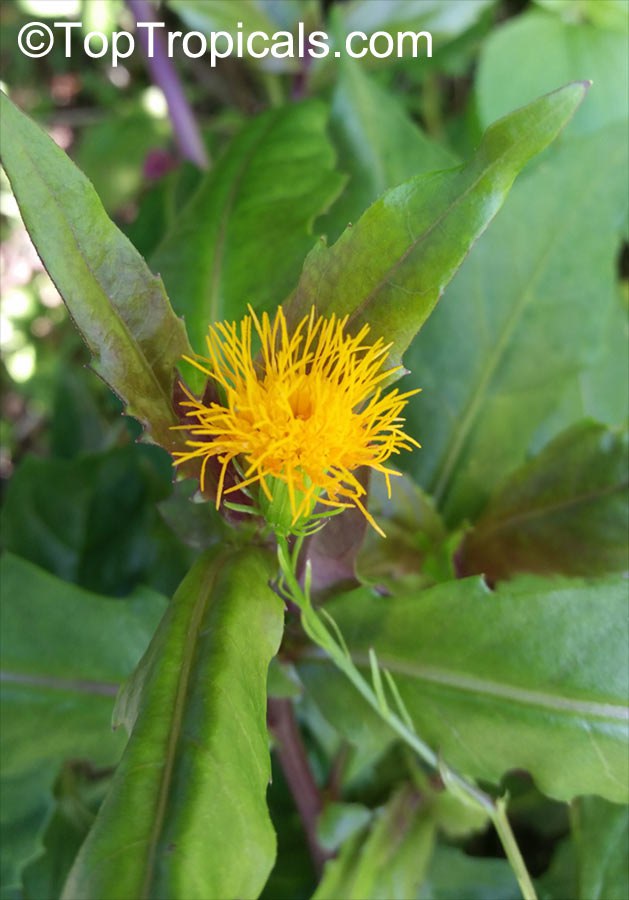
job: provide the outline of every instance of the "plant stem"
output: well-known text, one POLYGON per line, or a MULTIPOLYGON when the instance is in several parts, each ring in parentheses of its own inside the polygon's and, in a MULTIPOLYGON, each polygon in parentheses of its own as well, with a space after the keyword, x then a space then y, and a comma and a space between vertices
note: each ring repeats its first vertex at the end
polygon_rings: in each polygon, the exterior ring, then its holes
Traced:
MULTIPOLYGON (((137 29, 137 35, 147 59, 147 64, 153 81, 163 92, 167 102, 175 139, 183 158, 195 163, 200 169, 207 169, 209 165, 208 156, 195 117, 186 97, 178 74, 167 52, 162 33, 157 29, 153 29, 153 42, 152 53, 149 52, 149 36, 148 29, 137 29)), ((146 0, 127 0, 127 4, 137 22, 156 22, 150 2, 146 0)))
POLYGON ((500 839, 508 860, 518 881, 524 900, 537 900, 536 892, 509 823, 506 813, 506 805, 504 799, 500 798, 494 804, 495 813, 492 817, 492 822, 500 839))
POLYGON ((282 698, 268 698, 268 719, 270 729, 276 741, 276 752, 303 826, 312 860, 318 875, 320 876, 325 862, 330 856, 319 844, 316 832, 316 824, 322 808, 321 796, 311 771, 305 749, 295 717, 292 702, 282 698))
POLYGON ((303 589, 296 575, 297 559, 301 545, 298 541, 291 554, 286 537, 277 536, 278 560, 286 591, 290 598, 301 610, 302 624, 308 636, 323 650, 346 676, 372 708, 425 763, 439 772, 446 788, 458 796, 462 802, 480 809, 490 818, 497 832, 525 900, 537 900, 537 895, 507 818, 505 802, 500 799, 496 801, 472 782, 468 781, 452 769, 418 736, 393 679, 388 672, 384 671, 384 680, 374 652, 370 650, 370 657, 373 687, 355 665, 338 627, 328 616, 330 628, 312 606, 310 595, 310 570, 307 563, 303 589), (384 688, 386 683, 400 714, 390 708, 384 688))

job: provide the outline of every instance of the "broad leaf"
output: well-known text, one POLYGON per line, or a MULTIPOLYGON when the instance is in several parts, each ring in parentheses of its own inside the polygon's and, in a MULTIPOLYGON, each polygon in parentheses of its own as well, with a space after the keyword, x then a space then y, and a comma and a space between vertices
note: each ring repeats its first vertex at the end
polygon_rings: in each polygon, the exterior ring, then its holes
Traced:
POLYGON ((335 239, 351 223, 356 222, 365 209, 385 191, 415 176, 457 164, 456 158, 442 146, 428 139, 412 121, 395 95, 382 87, 353 60, 343 59, 340 64, 338 77, 332 98, 330 125, 331 134, 339 153, 338 169, 350 176, 349 183, 327 216, 317 223, 319 229, 331 239, 335 239))
POLYGON ((5 553, 0 563, 3 591, 1 642, 3 697, 5 712, 3 735, 4 775, 16 774, 50 759, 57 763, 67 757, 88 757, 99 763, 110 763, 122 746, 119 737, 110 734, 110 722, 114 699, 120 683, 131 671, 144 651, 165 604, 164 598, 150 590, 140 589, 124 601, 96 595, 62 581, 10 553, 5 553))
POLYGON ((160 279, 152 275, 142 258, 107 216, 91 184, 54 142, 2 94, 1 157, 32 241, 94 356, 94 369, 126 403, 128 413, 142 422, 152 440, 171 450, 183 439, 169 427, 177 422, 170 402, 175 368, 182 354, 190 352, 182 323, 174 316, 160 279))
POLYGON ((244 551, 216 551, 203 555, 178 590, 142 662, 119 699, 118 714, 132 734, 107 797, 66 883, 63 897, 142 898, 157 896, 196 898, 221 897, 257 897, 267 878, 275 859, 275 835, 264 803, 270 768, 265 712, 267 667, 282 638, 283 603, 267 586, 272 567, 263 552, 252 549, 244 551))
MULTIPOLYGON (((627 801, 629 790, 627 763, 629 666, 629 646, 626 581, 621 577, 590 582, 566 579, 547 580, 526 576, 504 583, 493 594, 480 579, 472 578, 384 599, 364 589, 343 596, 325 607, 339 624, 355 661, 368 668, 368 650, 374 647, 381 665, 393 674, 419 734, 453 766, 472 776, 496 782, 511 768, 529 770, 543 792, 562 801, 583 793, 596 793, 615 801, 627 801)), ((376 728, 374 718, 363 718, 364 705, 354 690, 321 659, 300 663, 300 675, 325 715, 338 715, 333 724, 355 741, 365 727, 376 728)))
POLYGON ((576 22, 587 21, 602 28, 606 28, 626 34, 628 22, 627 17, 626 0, 563 0, 559 3, 555 0, 532 0, 539 6, 550 12, 557 14, 567 22, 576 22))
MULTIPOLYGON (((558 16, 538 10, 530 10, 527 14, 513 18, 491 33, 481 52, 475 88, 479 118, 483 127, 513 108, 564 82, 579 79, 590 79, 593 83, 591 95, 568 127, 569 134, 586 134, 615 122, 625 122, 629 103, 626 56, 627 38, 627 12, 625 3, 624 16, 624 34, 586 24, 581 19, 583 12, 580 8, 577 21, 564 21, 558 16), (545 65, 531 65, 531 47, 545 65)), ((602 7, 601 0, 594 0, 593 7, 602 7)))
POLYGON ((609 803, 599 797, 582 797, 574 803, 572 828, 575 842, 578 895, 579 900, 625 900, 629 895, 629 807, 609 803))
POLYGON ((5 553, 0 563, 2 595, 0 639, 2 694, 2 825, 13 841, 21 835, 19 822, 26 821, 23 838, 15 847, 3 836, 2 882, 5 886, 17 882, 17 867, 32 854, 40 827, 51 802, 50 791, 55 774, 65 759, 88 760, 98 767, 115 764, 124 745, 121 735, 111 732, 111 716, 119 683, 128 676, 145 650, 165 605, 165 598, 143 588, 124 601, 96 595, 62 581, 10 553, 5 553))
POLYGON ((155 509, 155 503, 168 497, 171 491, 171 469, 167 455, 157 447, 129 445, 98 454, 85 455, 76 460, 61 460, 27 457, 17 469, 8 487, 1 518, 3 546, 64 579, 101 593, 125 595, 138 584, 150 584, 164 590, 174 589, 187 569, 190 554, 168 529, 155 509))
POLYGON ((628 514, 627 433, 614 432, 593 423, 583 423, 572 428, 552 442, 540 455, 517 471, 495 495, 473 529, 466 537, 458 554, 458 568, 461 574, 483 573, 492 580, 507 577, 517 572, 558 573, 577 575, 605 574, 614 571, 626 571, 629 567, 627 552, 628 514))
MULTIPOLYGON (((501 225, 482 238, 423 332, 416 339, 405 360, 423 391, 407 407, 408 430, 421 441, 423 448, 400 462, 407 464, 421 485, 434 496, 450 524, 476 517, 494 487, 524 461, 530 451, 574 423, 574 400, 564 406, 564 398, 580 389, 582 376, 612 350, 606 344, 609 317, 618 304, 616 281, 618 233, 626 207, 626 129, 614 127, 594 136, 566 143, 515 188, 501 216, 501 225), (553 420, 550 435, 545 421, 553 420), (574 184, 581 185, 575 198, 574 184)), ((586 414, 598 419, 596 404, 586 414)), ((622 384, 610 389, 624 391, 622 384)))
POLYGON ((108 788, 111 775, 111 770, 97 771, 81 764, 71 763, 63 767, 54 787, 55 804, 42 835, 43 852, 25 866, 22 873, 23 893, 26 898, 58 898, 76 856, 94 820, 98 808, 108 788))
POLYGON ((292 318, 297 319, 314 304, 322 314, 350 315, 350 326, 355 329, 365 322, 370 325, 373 339, 381 335, 393 344, 391 355, 396 362, 416 332, 421 328, 474 241, 485 229, 505 199, 515 177, 531 157, 548 145, 571 117, 587 90, 583 84, 573 84, 545 97, 495 123, 485 135, 474 157, 462 168, 421 176, 388 192, 373 205, 352 228, 347 229, 331 249, 319 244, 309 255, 290 307, 292 318))
POLYGON ((232 143, 221 160, 204 180, 151 258, 153 268, 161 273, 177 311, 184 316, 192 344, 197 352, 204 353, 208 323, 218 320, 241 318, 250 303, 255 309, 275 307, 295 287, 304 256, 313 245, 312 224, 316 216, 325 211, 338 192, 344 180, 333 170, 334 152, 325 133, 326 111, 322 104, 311 102, 271 110, 255 118, 232 143))
MULTIPOLYGON (((542 447, 568 424, 589 418, 613 427, 621 427, 626 422, 629 405, 629 381, 626 376, 629 359, 629 320, 621 282, 618 297, 601 304, 601 327, 599 343, 600 351, 592 365, 583 370, 578 377, 566 382, 560 400, 555 408, 544 421, 543 426, 535 436, 534 449, 542 447)), ((607 299, 609 288, 604 292, 607 299)))

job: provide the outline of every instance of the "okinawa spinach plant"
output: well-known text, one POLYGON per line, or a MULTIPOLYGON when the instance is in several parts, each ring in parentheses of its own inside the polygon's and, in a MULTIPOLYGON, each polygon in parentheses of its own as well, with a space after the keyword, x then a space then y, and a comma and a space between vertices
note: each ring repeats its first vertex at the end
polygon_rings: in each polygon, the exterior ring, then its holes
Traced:
MULTIPOLYGON (((21 551, 20 512, 31 503, 17 475, 7 494, 3 567, 7 805, 44 828, 43 851, 12 849, 6 884, 25 898, 56 888, 64 898, 399 897, 619 897, 628 794, 627 739, 626 435, 618 428, 623 354, 613 350, 624 327, 615 286, 617 236, 622 214, 626 140, 618 124, 563 139, 524 173, 499 214, 518 174, 570 124, 589 86, 575 81, 493 121, 462 164, 444 145, 422 137, 397 108, 378 107, 382 87, 357 67, 345 66, 331 106, 319 98, 277 105, 252 117, 182 203, 144 258, 109 217, 91 183, 47 134, 2 94, 2 162, 32 241, 92 356, 91 367, 142 426, 142 439, 167 451, 176 485, 159 508, 187 550, 189 570, 168 602, 157 578, 116 598, 89 586, 93 568, 51 572, 42 555, 50 537, 28 524, 30 550, 21 551), (566 823, 551 867, 537 863, 526 816, 566 823), (383 120, 376 140, 364 144, 360 128, 377 107, 383 120), (474 852, 474 842, 494 834, 494 852, 474 852), (57 807, 41 805, 56 777, 57 807), (58 861, 54 879, 41 861, 58 861)), ((60 464, 30 475, 51 498, 49 520, 59 523, 57 555, 66 552, 64 492, 126 477, 122 495, 147 483, 145 446, 110 448, 102 474, 86 456, 71 477, 60 464)), ((9 832, 18 834, 18 814, 9 813, 9 832)))

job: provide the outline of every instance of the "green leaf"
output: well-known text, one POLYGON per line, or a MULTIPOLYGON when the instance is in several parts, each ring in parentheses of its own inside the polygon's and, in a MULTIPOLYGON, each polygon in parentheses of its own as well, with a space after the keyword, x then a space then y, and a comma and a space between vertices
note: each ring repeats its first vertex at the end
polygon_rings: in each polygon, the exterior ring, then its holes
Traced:
POLYGON ((269 30, 272 22, 261 9, 256 0, 167 0, 167 5, 181 16, 191 28, 207 29, 208 33, 217 30, 236 31, 240 21, 247 30, 246 34, 251 30, 269 30))
POLYGON ((590 418, 610 426, 621 427, 626 421, 629 404, 629 381, 626 377, 628 363, 629 327, 626 305, 622 300, 622 282, 620 296, 601 305, 599 352, 598 358, 586 369, 581 372, 579 377, 565 383, 563 395, 554 409, 545 420, 535 439, 535 447, 542 447, 568 423, 590 418))
POLYGON ((627 31, 627 17, 626 0, 532 0, 539 6, 551 13, 557 14, 566 22, 577 23, 585 20, 604 28, 608 28, 620 31, 624 33, 627 31))
POLYGON ((322 811, 317 823, 317 834, 319 842, 325 850, 335 852, 339 847, 370 822, 373 814, 369 809, 361 804, 332 802, 327 804, 322 811))
MULTIPOLYGON (((384 599, 364 589, 347 594, 325 606, 339 625, 356 663, 368 670, 368 652, 373 646, 381 666, 392 673, 421 738, 442 752, 446 762, 468 775, 497 783, 508 770, 516 768, 530 771, 543 793, 562 801, 584 793, 596 793, 613 801, 625 801, 629 795, 627 763, 629 645, 626 583, 621 576, 590 582, 573 579, 548 580, 526 576, 502 584, 493 594, 480 579, 472 578, 384 599)), ((322 660, 301 662, 300 676, 318 704, 341 729, 360 721, 365 706, 353 689, 322 660)))
POLYGON ((473 26, 484 12, 494 4, 496 0, 448 0, 447 5, 440 0, 389 0, 385 3, 375 3, 371 0, 355 0, 341 5, 347 32, 359 29, 368 34, 382 30, 392 33, 408 30, 428 30, 441 41, 452 40, 473 26))
POLYGON ((599 797, 581 797, 575 803, 573 809, 573 832, 577 852, 576 857, 578 892, 579 900, 625 900, 629 895, 629 807, 609 803, 599 797))
MULTIPOLYGON (((262 32, 269 37, 277 30, 273 21, 266 13, 264 6, 254 0, 168 0, 168 6, 180 16, 190 30, 199 30, 211 39, 212 32, 228 32, 234 40, 234 46, 238 34, 242 34, 244 57, 254 66, 268 70, 270 62, 276 71, 293 71, 299 66, 294 58, 277 59, 273 57, 259 59, 248 54, 247 49, 247 41, 252 32, 262 32)), ((227 45, 225 38, 217 40, 217 49, 224 53, 227 45)), ((258 52, 261 47, 254 44, 258 52)))
POLYGON ((629 525, 626 493, 629 482, 627 471, 628 435, 611 431, 603 426, 587 422, 575 426, 557 438, 537 457, 517 471, 495 495, 473 529, 465 538, 457 556, 458 570, 463 575, 482 573, 492 581, 520 572, 561 573, 572 575, 594 575, 627 570, 627 536, 629 525))
POLYGON ((17 883, 17 868, 34 852, 40 828, 50 804, 50 786, 61 763, 67 759, 87 759, 99 767, 115 764, 124 745, 121 735, 112 733, 111 716, 119 683, 128 676, 146 648, 167 601, 157 593, 141 588, 124 601, 95 595, 60 580, 6 551, 0 561, 2 592, 0 643, 2 694, 2 824, 14 846, 3 835, 2 883, 17 883))
POLYGON ((548 868, 537 882, 538 893, 542 900, 563 900, 567 897, 579 898, 576 877, 576 857, 574 843, 568 836, 557 844, 548 868))
POLYGON ((139 589, 124 601, 96 595, 62 581, 10 553, 5 553, 0 562, 3 590, 1 644, 3 695, 5 710, 3 736, 4 772, 7 776, 23 772, 50 759, 57 763, 67 757, 88 757, 100 764, 111 763, 121 748, 119 737, 110 733, 110 723, 113 701, 121 681, 128 676, 146 647, 150 636, 164 608, 165 598, 147 589, 139 589))
POLYGON ((151 260, 154 269, 161 273, 178 312, 184 316, 195 351, 204 353, 208 322, 239 319, 250 303, 255 309, 270 309, 283 300, 296 284, 304 256, 313 245, 312 222, 335 198, 344 180, 333 170, 334 154, 325 132, 326 108, 316 101, 266 111, 249 123, 231 145, 213 171, 207 176, 171 228, 151 260))
POLYGON ((143 185, 145 160, 151 151, 164 148, 168 145, 170 126, 167 118, 161 119, 149 114, 140 104, 124 104, 120 101, 109 114, 79 130, 79 142, 73 152, 78 166, 92 184, 107 211, 116 212, 124 205, 136 199, 143 185))
POLYGON ((332 99, 330 125, 331 134, 339 154, 338 168, 351 176, 349 183, 327 216, 317 223, 319 229, 335 240, 348 224, 356 221, 368 206, 383 192, 417 175, 454 165, 458 161, 448 150, 430 139, 412 122, 396 95, 383 88, 358 65, 355 60, 342 59, 332 99))
MULTIPOLYGON (((436 312, 407 355, 406 360, 423 392, 407 406, 407 430, 422 442, 422 448, 401 461, 435 500, 450 525, 477 515, 494 487, 526 459, 527 454, 562 430, 574 423, 574 403, 563 406, 563 398, 581 387, 581 377, 610 352, 606 343, 609 317, 618 303, 616 280, 618 232, 626 207, 626 129, 613 127, 597 135, 566 143, 515 188, 501 216, 500 228, 492 229, 479 243, 436 312), (554 434, 547 431, 546 420, 552 420, 554 434)), ((596 407, 588 409, 588 415, 598 419, 596 407)))
POLYGON ((163 590, 174 589, 187 568, 188 552, 169 531, 155 509, 155 503, 171 493, 171 467, 167 455, 157 447, 129 445, 100 454, 87 455, 75 460, 60 460, 26 457, 15 473, 8 487, 1 520, 4 547, 67 580, 101 593, 125 595, 139 583, 151 584, 163 590))
POLYGON ((94 369, 126 403, 128 413, 143 423, 151 440, 171 450, 184 440, 169 426, 177 424, 171 401, 175 367, 183 354, 191 352, 182 323, 174 316, 160 279, 153 276, 135 249, 108 218, 91 184, 55 143, 2 94, 0 98, 2 119, 1 157, 29 234, 50 275, 64 299, 72 317, 94 355, 94 369))
POLYGON ((351 838, 342 846, 339 857, 327 863, 322 880, 312 900, 359 900, 379 897, 400 900, 415 896, 422 881, 433 847, 435 827, 432 819, 421 812, 421 794, 408 786, 403 786, 392 797, 377 817, 369 831, 351 838))
POLYGON ((361 583, 383 587, 394 593, 401 580, 412 581, 415 587, 428 586, 436 580, 448 580, 453 577, 445 528, 431 501, 414 483, 407 475, 391 479, 391 496, 388 495, 384 477, 376 472, 370 480, 369 510, 386 534, 385 539, 371 528, 366 530, 364 539, 356 560, 356 572, 361 583))
POLYGON ((521 893, 508 862, 503 859, 482 858, 470 856, 455 847, 441 846, 436 849, 429 867, 426 880, 419 893, 418 900, 468 900, 521 900, 521 893))
POLYGON ((53 381, 54 387, 53 405, 50 418, 50 456, 71 459, 86 453, 95 453, 106 450, 119 443, 128 435, 127 427, 130 423, 120 417, 121 408, 118 400, 100 379, 95 378, 86 368, 61 362, 53 381), (117 414, 118 420, 111 422, 117 414))
POLYGON ((50 790, 55 774, 55 767, 49 763, 15 778, 3 776, 0 786, 2 793, 2 804, 0 804, 0 899, 5 900, 24 900, 20 886, 21 874, 25 864, 37 853, 41 850, 42 833, 46 820, 50 815, 53 803, 50 790))
POLYGON ((573 84, 545 97, 495 123, 485 135, 475 156, 462 168, 421 176, 384 194, 330 249, 320 243, 309 255, 290 307, 293 320, 300 318, 314 303, 321 314, 349 315, 350 326, 355 329, 367 322, 373 339, 381 335, 392 344, 391 358, 397 362, 415 333, 419 330, 475 240, 485 229, 505 199, 515 177, 531 157, 548 145, 571 117, 585 94, 585 84, 573 84))
POLYGON ((108 787, 109 771, 99 772, 82 765, 70 764, 63 767, 55 786, 55 807, 42 835, 43 852, 25 867, 22 874, 25 898, 58 898, 60 894, 75 857, 94 820, 97 809, 108 787))
MULTIPOLYGON (((589 79, 593 84, 590 96, 566 131, 572 135, 589 133, 615 122, 626 122, 629 94, 626 73, 626 34, 600 29, 589 24, 562 21, 559 17, 540 11, 532 10, 526 14, 514 18, 492 31, 481 52, 476 87, 477 106, 482 128, 513 108, 567 81, 589 79), (544 61, 543 65, 532 64, 531 48, 535 48, 537 58, 544 61)), ((601 0, 594 0, 593 7, 601 7, 601 0)), ((625 30, 627 21, 625 4, 625 30)))
POLYGON ((79 854, 64 890, 63 897, 141 898, 158 896, 196 898, 257 897, 269 874, 275 858, 275 837, 264 800, 270 772, 265 714, 267 669, 282 636, 283 604, 267 585, 273 568, 266 554, 252 548, 244 551, 214 551, 203 555, 179 588, 145 656, 119 699, 118 715, 132 735, 97 820, 79 854))

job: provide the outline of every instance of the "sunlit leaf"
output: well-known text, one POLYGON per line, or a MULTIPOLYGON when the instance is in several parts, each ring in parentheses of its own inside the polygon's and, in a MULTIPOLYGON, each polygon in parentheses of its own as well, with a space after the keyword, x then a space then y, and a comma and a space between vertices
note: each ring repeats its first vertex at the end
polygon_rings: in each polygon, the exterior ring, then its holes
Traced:
POLYGON ((181 440, 180 432, 169 430, 176 421, 171 402, 174 369, 183 353, 190 352, 182 322, 173 314, 161 280, 153 275, 135 249, 108 218, 92 185, 55 143, 38 126, 17 109, 5 95, 1 93, 1 157, 31 239, 93 355, 93 368, 126 403, 127 412, 143 423, 151 439, 167 448, 175 448, 181 440))
POLYGON ((291 317, 297 321, 314 303, 322 314, 349 315, 350 328, 369 323, 373 337, 383 336, 392 344, 391 357, 396 362, 427 318, 475 240, 483 232, 503 202, 517 174, 530 159, 550 143, 569 120, 583 98, 586 88, 584 84, 573 84, 544 97, 498 121, 488 129, 474 157, 463 167, 418 177, 390 191, 373 204, 355 225, 347 230, 330 249, 319 243, 308 257, 290 307, 291 317))
POLYGON ((238 552, 223 549, 204 554, 180 586, 148 650, 120 698, 117 715, 131 734, 108 795, 65 885, 63 897, 136 898, 158 896, 195 898, 220 897, 256 898, 263 886, 275 860, 275 836, 264 799, 270 775, 266 716, 266 681, 269 662, 277 650, 282 633, 283 605, 267 584, 272 568, 266 555, 254 549, 238 552))
MULTIPOLYGON (((529 770, 542 792, 562 801, 584 793, 595 793, 617 802, 628 801, 627 743, 629 732, 629 644, 626 582, 621 576, 589 582, 576 579, 544 579, 527 576, 501 584, 495 594, 478 578, 441 584, 429 589, 384 598, 363 589, 342 596, 325 607, 339 624, 356 663, 368 669, 368 650, 373 647, 383 668, 391 671, 421 737, 440 751, 447 762, 471 776, 496 782, 510 769, 529 770)), ((321 659, 301 662, 300 675, 325 715, 351 740, 362 740, 361 729, 370 728, 386 740, 386 727, 365 714, 365 706, 353 689, 321 659)))

